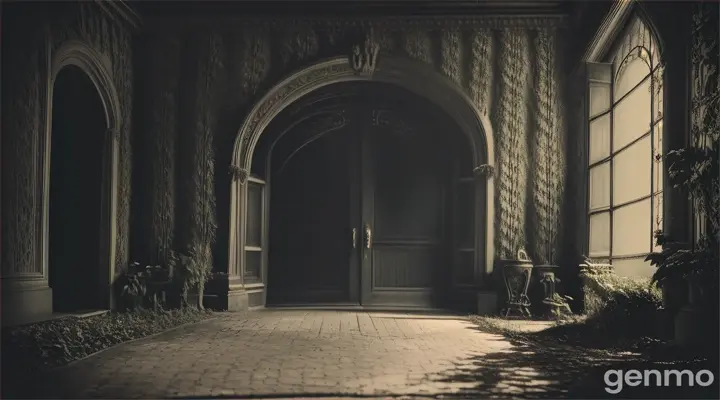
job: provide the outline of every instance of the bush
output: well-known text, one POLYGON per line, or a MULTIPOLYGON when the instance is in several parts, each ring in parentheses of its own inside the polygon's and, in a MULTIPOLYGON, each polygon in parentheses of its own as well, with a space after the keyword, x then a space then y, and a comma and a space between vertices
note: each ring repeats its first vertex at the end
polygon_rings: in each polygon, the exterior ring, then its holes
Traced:
POLYGON ((10 382, 15 379, 31 376, 36 371, 63 365, 120 343, 158 333, 185 323, 195 322, 211 317, 212 313, 192 309, 170 310, 140 310, 131 312, 114 312, 85 318, 67 317, 28 325, 2 328, 2 366, 12 365, 12 368, 3 368, 3 382, 10 382))
POLYGON ((602 334, 608 334, 620 338, 627 338, 656 337, 657 313, 661 303, 661 291, 652 284, 650 279, 621 277, 614 274, 610 271, 606 271, 587 272, 583 274, 584 288, 585 311, 588 317, 586 323, 590 324, 602 334))

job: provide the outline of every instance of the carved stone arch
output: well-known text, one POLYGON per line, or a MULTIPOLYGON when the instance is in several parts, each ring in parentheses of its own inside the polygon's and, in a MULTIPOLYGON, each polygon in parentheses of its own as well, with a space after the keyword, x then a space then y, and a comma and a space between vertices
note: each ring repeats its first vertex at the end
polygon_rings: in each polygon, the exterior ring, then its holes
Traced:
MULTIPOLYGON (((229 262, 228 271, 232 274, 241 276, 244 259, 245 214, 246 180, 250 172, 253 154, 259 138, 270 123, 283 110, 302 97, 318 89, 336 83, 354 81, 371 81, 396 85, 428 100, 449 115, 467 138, 472 151, 474 164, 484 171, 491 171, 494 164, 494 145, 492 128, 487 114, 481 111, 463 91, 460 87, 427 64, 407 58, 382 54, 373 70, 369 71, 354 69, 346 56, 334 57, 309 66, 290 75, 271 88, 253 107, 242 124, 235 139, 230 170, 232 175, 230 225, 229 262)), ((483 258, 477 262, 479 270, 490 274, 494 261, 493 232, 494 210, 494 186, 492 173, 477 174, 477 193, 482 195, 478 200, 477 243, 476 254, 481 254, 483 258)))
POLYGON ((51 99, 54 82, 59 72, 66 66, 72 65, 82 69, 94 84, 103 103, 108 130, 119 130, 122 121, 119 97, 115 88, 112 77, 109 71, 111 64, 109 59, 80 40, 71 40, 66 42, 57 50, 53 52, 51 61, 49 97, 51 99))
POLYGON ((253 151, 261 134, 273 119, 285 108, 303 96, 317 89, 335 83, 353 81, 372 81, 394 84, 428 99, 442 109, 456 121, 473 146, 474 160, 476 164, 493 164, 494 146, 490 121, 487 115, 479 110, 468 96, 454 83, 434 70, 429 65, 402 57, 385 56, 379 59, 373 74, 356 72, 349 63, 347 57, 336 57, 315 64, 296 72, 283 80, 268 91, 253 107, 244 121, 235 139, 232 158, 232 167, 249 171, 253 151))
POLYGON ((111 66, 110 60, 82 41, 70 40, 65 42, 56 50, 50 54, 50 65, 46 91, 46 107, 44 139, 41 143, 41 177, 40 181, 42 197, 40 214, 42 227, 39 231, 40 256, 44 279, 49 277, 48 260, 50 188, 50 157, 53 109, 53 92, 57 76, 66 66, 74 66, 83 71, 93 84, 103 105, 106 126, 104 143, 101 218, 100 256, 101 280, 98 284, 103 294, 103 300, 108 308, 113 306, 112 291, 111 287, 115 272, 115 260, 117 240, 117 205, 119 146, 122 119, 120 101, 110 72, 111 66))

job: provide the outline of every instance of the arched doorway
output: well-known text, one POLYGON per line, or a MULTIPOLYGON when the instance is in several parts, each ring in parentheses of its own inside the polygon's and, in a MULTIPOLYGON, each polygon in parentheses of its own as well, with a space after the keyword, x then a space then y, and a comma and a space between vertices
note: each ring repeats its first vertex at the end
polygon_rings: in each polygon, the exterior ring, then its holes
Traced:
POLYGON ((102 257, 103 202, 107 196, 103 196, 106 149, 106 141, 113 139, 108 135, 107 122, 103 102, 93 82, 82 69, 74 65, 68 65, 61 69, 55 77, 52 100, 52 118, 50 152, 48 247, 49 284, 53 291, 53 312, 63 312, 106 308, 105 289, 100 283, 106 278, 105 263, 102 257))
MULTIPOLYGON (((268 129, 275 119, 299 99, 324 87, 345 82, 375 82, 396 85, 431 103, 447 117, 464 136, 464 146, 473 156, 463 167, 462 181, 468 184, 462 189, 474 195, 469 205, 470 209, 475 211, 469 222, 474 234, 463 256, 467 261, 472 276, 466 276, 465 282, 473 295, 486 283, 492 268, 494 254, 492 221, 494 213, 492 167, 494 158, 492 133, 488 119, 454 84, 434 71, 430 66, 400 57, 382 55, 374 70, 354 70, 345 57, 338 57, 312 65, 290 76, 275 86, 254 106, 237 135, 231 168, 233 176, 230 203, 230 238, 228 271, 239 278, 230 283, 230 290, 248 291, 251 306, 260 305, 257 295, 264 296, 269 256, 267 222, 273 217, 267 199, 273 197, 263 177, 252 176, 255 151, 261 147, 261 138, 273 129, 268 129), (255 276, 249 277, 247 272, 253 272, 255 276)), ((370 246, 378 244, 378 230, 371 226, 371 234, 366 236, 362 220, 359 226, 348 225, 356 228, 356 241, 347 240, 347 243, 365 246, 368 236, 374 238, 370 246)), ((357 290, 359 297, 364 285, 374 281, 372 276, 350 285, 348 291, 357 290)), ((311 147, 321 146, 324 139, 318 139, 292 157, 302 159, 301 153, 311 147)), ((416 298, 400 304, 409 305, 421 304, 416 298)), ((361 171, 360 186, 364 185, 367 174, 361 171)), ((364 214, 364 206, 370 203, 364 200, 357 209, 364 214)), ((357 196, 350 194, 351 201, 364 196, 362 189, 357 196)), ((381 303, 398 303, 397 299, 381 303)), ((373 170, 360 167, 362 171, 373 170)), ((363 270, 359 264, 358 274, 363 270)), ((352 232, 342 237, 351 237, 352 232)), ((297 123, 308 118, 300 118, 297 123)))
POLYGON ((349 303, 367 306, 442 307, 453 301, 447 294, 453 285, 474 280, 474 199, 472 169, 473 153, 456 123, 430 102, 393 84, 370 82, 345 82, 327 86, 301 98, 276 117, 258 143, 254 156, 252 174, 267 182, 267 264, 268 304, 286 304, 349 303))

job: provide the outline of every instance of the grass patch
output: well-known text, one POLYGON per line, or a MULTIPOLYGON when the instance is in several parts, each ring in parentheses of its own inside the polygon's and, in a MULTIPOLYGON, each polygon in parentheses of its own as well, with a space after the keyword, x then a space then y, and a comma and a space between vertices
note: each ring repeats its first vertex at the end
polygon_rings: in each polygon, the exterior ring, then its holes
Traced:
POLYGON ((141 310, 130 312, 114 312, 86 318, 66 317, 44 322, 20 326, 3 328, 2 333, 2 349, 3 381, 7 383, 11 379, 29 376, 34 372, 66 364, 117 344, 155 334, 186 323, 196 322, 212 317, 213 313, 190 308, 178 310, 141 310))

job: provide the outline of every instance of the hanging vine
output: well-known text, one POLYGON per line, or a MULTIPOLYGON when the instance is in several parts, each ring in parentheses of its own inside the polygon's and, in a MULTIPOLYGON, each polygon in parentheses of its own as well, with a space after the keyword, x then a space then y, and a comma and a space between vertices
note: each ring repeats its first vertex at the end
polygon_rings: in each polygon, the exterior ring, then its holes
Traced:
POLYGON ((215 157, 213 135, 217 121, 217 83, 222 71, 223 66, 220 55, 221 43, 219 34, 205 34, 197 38, 196 45, 199 55, 197 74, 195 78, 196 83, 195 100, 193 113, 195 125, 188 138, 191 144, 190 154, 186 154, 190 166, 188 187, 189 213, 189 242, 186 249, 190 257, 190 265, 185 265, 185 274, 184 291, 194 288, 202 289, 212 269, 213 260, 212 251, 216 236, 217 225, 215 211, 216 204, 214 188, 215 170, 215 157))
POLYGON ((500 169, 499 190, 499 215, 496 217, 499 225, 499 249, 501 258, 513 257, 517 250, 525 246, 525 223, 527 171, 526 124, 527 112, 525 90, 529 72, 528 47, 528 39, 526 30, 509 29, 502 32, 501 37, 500 63, 501 67, 500 78, 501 92, 497 118, 497 126, 499 134, 500 169))
POLYGON ((176 171, 175 154, 178 126, 178 92, 180 49, 178 41, 171 37, 160 37, 153 44, 152 76, 153 82, 151 91, 154 95, 151 100, 151 113, 147 135, 150 141, 149 146, 150 178, 149 182, 150 200, 149 216, 151 229, 148 239, 149 243, 147 256, 152 264, 166 264, 170 258, 174 239, 175 219, 175 177, 176 171))
POLYGON ((492 31, 488 29, 473 31, 471 35, 471 47, 470 86, 469 90, 471 99, 480 109, 484 113, 488 113, 490 100, 490 93, 492 72, 493 42, 492 31))
POLYGON ((450 29, 446 30, 443 30, 441 36, 441 51, 442 55, 441 64, 441 71, 456 84, 460 86, 462 81, 461 66, 462 62, 461 55, 461 46, 460 33, 458 29, 450 29))
POLYGON ((557 221, 552 221, 550 207, 552 191, 551 184, 551 156, 550 151, 552 130, 551 123, 552 112, 551 97, 551 78, 549 69, 549 43, 548 32, 544 29, 538 31, 534 41, 535 53, 533 101, 535 107, 534 118, 534 142, 535 164, 533 168, 533 191, 532 196, 535 228, 533 247, 537 261, 544 264, 550 262, 550 242, 552 226, 557 221))

